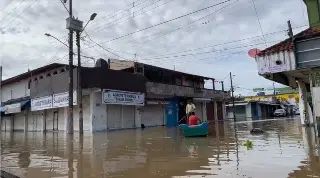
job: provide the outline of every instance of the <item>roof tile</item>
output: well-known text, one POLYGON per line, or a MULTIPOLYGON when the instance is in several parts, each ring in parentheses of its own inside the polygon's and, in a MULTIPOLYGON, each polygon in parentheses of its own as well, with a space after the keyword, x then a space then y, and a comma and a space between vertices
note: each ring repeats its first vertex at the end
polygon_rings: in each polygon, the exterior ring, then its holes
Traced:
MULTIPOLYGON (((273 53, 275 53, 283 51, 289 51, 293 49, 293 44, 291 39, 289 38, 285 40, 276 44, 261 51, 258 55, 260 56, 267 55, 273 53)), ((295 35, 294 36, 295 39, 305 39, 310 38, 316 36, 320 36, 320 28, 318 27, 311 27, 295 35)))

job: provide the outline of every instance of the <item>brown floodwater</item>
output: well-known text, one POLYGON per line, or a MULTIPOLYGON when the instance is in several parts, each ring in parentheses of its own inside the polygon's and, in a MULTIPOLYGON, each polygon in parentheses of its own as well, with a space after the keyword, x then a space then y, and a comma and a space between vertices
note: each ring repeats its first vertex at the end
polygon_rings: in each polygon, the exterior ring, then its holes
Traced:
POLYGON ((319 150, 319 141, 313 128, 304 128, 300 126, 300 118, 292 119, 269 120, 257 122, 243 122, 235 124, 227 122, 220 124, 210 124, 209 136, 205 138, 186 138, 182 137, 179 129, 162 127, 154 128, 147 128, 143 130, 122 130, 103 133, 86 133, 80 137, 77 133, 72 136, 68 136, 63 133, 5 133, 1 132, 1 169, 21 177, 34 178, 63 177, 78 178, 106 178, 117 177, 126 178, 195 177, 229 177, 276 178, 293 177, 300 178, 320 176, 319 150), (260 135, 253 135, 248 131, 252 128, 262 128, 265 132, 260 135), (248 139, 253 143, 251 149, 243 145, 248 139))

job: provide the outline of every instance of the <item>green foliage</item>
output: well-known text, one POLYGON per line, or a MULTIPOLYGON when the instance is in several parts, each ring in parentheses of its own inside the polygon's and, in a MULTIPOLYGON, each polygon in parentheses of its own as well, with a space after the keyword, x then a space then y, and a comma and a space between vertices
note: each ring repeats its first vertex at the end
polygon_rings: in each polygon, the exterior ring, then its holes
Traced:
POLYGON ((249 140, 248 140, 242 145, 247 147, 247 150, 252 149, 253 145, 253 142, 249 140))

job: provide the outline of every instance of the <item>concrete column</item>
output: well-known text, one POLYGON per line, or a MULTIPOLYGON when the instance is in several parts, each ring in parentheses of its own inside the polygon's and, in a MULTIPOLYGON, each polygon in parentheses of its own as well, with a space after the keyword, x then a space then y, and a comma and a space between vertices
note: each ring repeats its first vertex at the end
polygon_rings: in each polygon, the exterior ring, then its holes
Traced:
POLYGON ((14 130, 14 124, 15 114, 12 115, 10 121, 11 119, 10 126, 11 126, 10 131, 13 132, 14 130))
POLYGON ((214 120, 217 121, 218 121, 218 117, 217 108, 217 102, 215 101, 213 102, 214 108, 214 120))
POLYGON ((299 80, 298 79, 299 93, 299 107, 301 122, 301 124, 306 125, 304 124, 310 123, 308 124, 312 124, 314 123, 312 111, 310 106, 307 102, 307 92, 306 85, 303 81, 299 80))
POLYGON ((223 120, 227 119, 226 118, 227 113, 226 112, 226 102, 224 101, 222 101, 222 108, 223 116, 223 120))
POLYGON ((142 107, 138 106, 135 106, 135 126, 136 128, 140 128, 141 126, 141 113, 140 108, 142 107))
POLYGON ((203 102, 202 105, 202 115, 203 121, 207 121, 207 115, 206 102, 203 102))
POLYGON ((42 116, 43 120, 43 121, 42 124, 43 122, 43 127, 42 131, 45 132, 46 132, 47 128, 46 130, 46 110, 44 110, 42 114, 43 118, 42 116))
POLYGON ((252 107, 251 102, 249 102, 246 106, 246 115, 247 119, 246 117, 247 121, 252 121, 252 109, 251 105, 252 107))
POLYGON ((67 130, 68 116, 68 107, 64 107, 63 110, 64 114, 63 112, 64 122, 64 126, 63 130, 66 131, 67 130))
POLYGON ((28 132, 28 111, 26 110, 24 110, 24 132, 28 132))

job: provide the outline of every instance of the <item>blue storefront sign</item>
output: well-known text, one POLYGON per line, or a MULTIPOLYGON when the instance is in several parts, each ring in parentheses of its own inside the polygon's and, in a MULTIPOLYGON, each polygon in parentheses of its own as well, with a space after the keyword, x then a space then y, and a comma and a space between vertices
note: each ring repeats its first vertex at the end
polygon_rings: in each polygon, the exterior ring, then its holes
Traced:
POLYGON ((165 111, 166 117, 166 123, 167 127, 176 127, 178 124, 178 108, 179 100, 176 98, 172 98, 171 100, 170 98, 168 105, 167 103, 165 111))

